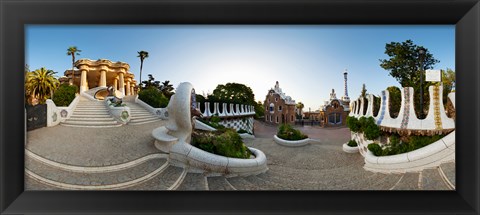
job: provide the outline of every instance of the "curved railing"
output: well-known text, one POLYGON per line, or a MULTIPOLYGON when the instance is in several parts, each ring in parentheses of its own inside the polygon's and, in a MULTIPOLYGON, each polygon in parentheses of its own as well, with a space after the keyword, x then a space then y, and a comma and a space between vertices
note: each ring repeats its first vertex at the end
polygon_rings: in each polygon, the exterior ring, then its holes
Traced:
POLYGON ((210 102, 204 102, 202 108, 201 107, 202 103, 198 102, 197 103, 197 108, 198 110, 205 109, 202 113, 204 117, 211 117, 209 116, 217 115, 222 118, 227 117, 246 116, 250 116, 255 115, 255 111, 254 106, 250 105, 239 104, 225 103, 221 103, 215 102, 213 106, 214 107, 213 112, 210 107, 210 102), (222 107, 220 110, 220 105, 222 105, 222 107))
MULTIPOLYGON (((373 117, 375 120, 377 125, 384 129, 416 130, 430 130, 444 133, 455 129, 455 121, 451 118, 447 117, 444 106, 442 101, 443 89, 441 86, 429 86, 430 100, 429 110, 425 119, 418 119, 415 113, 413 98, 413 87, 406 87, 401 90, 401 105, 398 117, 394 118, 390 116, 389 107, 389 100, 390 98, 388 90, 382 91, 380 108, 378 114, 374 116, 373 111, 374 99, 372 94, 365 97, 361 97, 354 101, 353 100, 352 109, 349 116, 354 117, 373 117), (364 112, 364 106, 365 102, 368 102, 367 110, 364 112)), ((455 92, 448 94, 449 99, 455 98, 455 92)))

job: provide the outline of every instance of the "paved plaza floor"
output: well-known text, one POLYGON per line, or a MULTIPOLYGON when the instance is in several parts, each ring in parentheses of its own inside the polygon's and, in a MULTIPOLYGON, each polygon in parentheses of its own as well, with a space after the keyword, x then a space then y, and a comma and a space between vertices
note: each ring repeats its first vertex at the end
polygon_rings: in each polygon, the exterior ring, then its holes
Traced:
MULTIPOLYGON (((258 148, 265 153, 267 158, 268 171, 259 175, 246 177, 224 177, 190 173, 185 169, 169 166, 165 155, 159 152, 154 146, 151 134, 153 129, 165 125, 166 120, 139 125, 128 125, 112 128, 82 128, 59 126, 38 129, 27 133, 26 156, 26 189, 32 190, 85 189, 156 190, 385 190, 401 188, 418 190, 423 188, 450 189, 434 171, 430 173, 432 178, 423 179, 420 174, 387 174, 373 173, 363 169, 363 157, 359 154, 349 154, 342 151, 342 144, 350 140, 350 130, 345 127, 324 128, 307 126, 297 127, 316 141, 302 147, 287 147, 276 144, 273 140, 273 136, 276 132, 276 127, 255 121, 254 127, 256 139, 245 139, 246 146, 258 148)), ((452 165, 444 167, 452 169, 452 165)))

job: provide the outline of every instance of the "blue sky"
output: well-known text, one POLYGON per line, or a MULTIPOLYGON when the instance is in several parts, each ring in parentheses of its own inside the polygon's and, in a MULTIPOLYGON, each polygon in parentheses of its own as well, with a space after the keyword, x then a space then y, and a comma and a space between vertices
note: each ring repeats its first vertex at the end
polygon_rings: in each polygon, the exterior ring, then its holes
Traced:
POLYGON ((66 51, 69 46, 76 46, 82 51, 77 58, 101 59, 128 62, 138 82, 140 63, 137 52, 143 50, 148 51, 150 56, 144 62, 142 80, 146 80, 149 73, 160 81, 170 80, 175 88, 180 82, 191 81, 198 94, 212 92, 218 84, 233 82, 241 83, 251 87, 255 95, 255 99, 263 101, 269 89, 278 81, 283 91, 297 101, 305 104, 306 109, 316 110, 328 98, 332 88, 337 92, 337 98, 344 94, 343 70, 348 69, 348 93, 352 100, 358 98, 363 82, 369 93, 378 94, 389 86, 400 86, 388 73, 379 66, 379 59, 388 58, 384 53, 386 43, 413 40, 415 44, 424 46, 440 61, 434 69, 455 69, 455 25, 382 26, 338 25, 200 25, 26 25, 26 62, 32 70, 44 67, 54 70, 62 77, 64 70, 71 68, 71 56, 66 56, 66 51))

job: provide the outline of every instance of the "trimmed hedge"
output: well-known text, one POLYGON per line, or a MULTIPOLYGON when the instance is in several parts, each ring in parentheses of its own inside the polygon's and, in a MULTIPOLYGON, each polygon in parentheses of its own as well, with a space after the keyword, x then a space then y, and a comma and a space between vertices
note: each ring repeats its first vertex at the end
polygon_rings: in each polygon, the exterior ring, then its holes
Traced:
POLYGON ((354 117, 347 117, 347 125, 352 132, 362 133, 363 132, 365 136, 368 140, 374 140, 378 138, 380 136, 381 132, 379 127, 376 123, 373 117, 360 117, 358 120, 354 117))
POLYGON ((279 128, 277 134, 278 137, 285 140, 294 140, 292 141, 298 140, 302 140, 308 138, 308 136, 302 133, 298 130, 293 128, 290 124, 283 124, 279 126, 279 128))
POLYGON ((379 145, 377 143, 373 143, 368 145, 368 149, 376 156, 384 156, 400 154, 410 152, 428 145, 437 141, 444 137, 444 135, 424 136, 412 136, 408 137, 408 142, 401 142, 399 137, 396 135, 392 135, 390 138, 390 144, 383 148, 379 145))
POLYGON ((60 85, 54 93, 52 99, 56 106, 62 106, 60 107, 69 106, 72 101, 74 100, 76 95, 75 95, 78 89, 78 87, 74 85, 70 85, 65 83, 65 84, 60 85))
POLYGON ((203 150, 211 153, 228 157, 237 158, 249 158, 252 154, 250 150, 243 143, 241 138, 237 132, 233 129, 229 128, 221 129, 215 131, 202 131, 196 130, 192 133, 192 137, 191 144, 203 150))
POLYGON ((346 144, 351 147, 355 147, 358 146, 357 142, 355 140, 351 140, 346 144))

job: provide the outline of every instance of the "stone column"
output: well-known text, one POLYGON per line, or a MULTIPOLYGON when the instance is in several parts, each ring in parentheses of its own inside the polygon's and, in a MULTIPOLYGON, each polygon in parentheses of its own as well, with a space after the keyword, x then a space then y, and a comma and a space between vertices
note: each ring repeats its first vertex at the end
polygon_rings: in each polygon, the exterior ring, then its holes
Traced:
POLYGON ((135 95, 134 86, 132 83, 130 91, 131 93, 131 95, 135 95))
POLYGON ((126 82, 126 88, 125 86, 126 90, 126 94, 124 95, 131 95, 130 88, 130 82, 128 79, 126 82))
POLYGON ((98 85, 100 86, 98 87, 106 87, 106 70, 100 70, 100 80, 98 85))
POLYGON ((117 76, 114 80, 114 89, 117 90, 118 90, 118 78, 117 76))
POLYGON ((73 85, 75 75, 74 74, 73 72, 69 77, 69 85, 73 85))
POLYGON ((125 86, 124 79, 124 75, 123 73, 119 73, 119 82, 120 82, 119 86, 119 90, 125 95, 125 86))
POLYGON ((81 74, 80 89, 81 92, 88 90, 87 74, 87 70, 81 70, 81 74))

